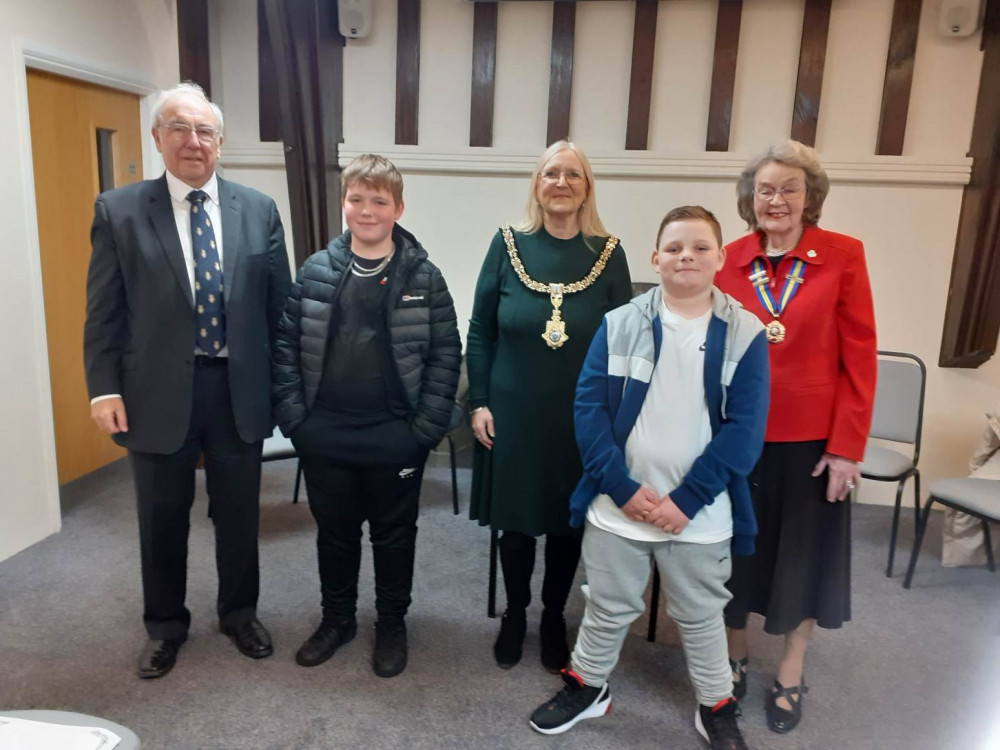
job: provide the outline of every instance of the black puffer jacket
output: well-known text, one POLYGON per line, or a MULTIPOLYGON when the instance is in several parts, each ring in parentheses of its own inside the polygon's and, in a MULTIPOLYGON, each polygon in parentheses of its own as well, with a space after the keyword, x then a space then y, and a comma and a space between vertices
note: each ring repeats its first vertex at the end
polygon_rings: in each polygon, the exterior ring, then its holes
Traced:
MULTIPOLYGON (((396 385, 405 395, 411 411, 407 415, 417 440, 430 449, 444 437, 451 419, 460 369, 461 345, 452 298, 441 273, 429 260, 426 252, 413 235, 396 224, 392 234, 399 256, 394 262, 386 297, 388 338, 399 381, 396 385)), ((281 319, 273 354, 272 398, 277 424, 287 437, 306 419, 316 399, 323 370, 331 319, 344 274, 349 271, 351 238, 349 231, 331 241, 326 249, 311 256, 300 269, 281 319)))

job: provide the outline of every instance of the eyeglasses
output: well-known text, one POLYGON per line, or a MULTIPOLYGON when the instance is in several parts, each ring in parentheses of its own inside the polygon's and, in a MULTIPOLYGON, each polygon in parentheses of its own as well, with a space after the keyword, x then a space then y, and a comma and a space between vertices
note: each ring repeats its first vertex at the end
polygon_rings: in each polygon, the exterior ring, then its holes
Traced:
POLYGON ((203 125, 193 126, 186 123, 174 121, 166 124, 163 126, 171 138, 181 142, 189 139, 191 133, 194 132, 199 142, 205 145, 207 145, 215 142, 218 136, 218 132, 216 128, 208 125, 203 125))
POLYGON ((565 171, 551 170, 547 170, 539 174, 540 179, 544 182, 550 184, 555 184, 559 182, 561 176, 567 184, 574 185, 581 183, 585 178, 583 174, 574 170, 565 171))
POLYGON ((773 199, 776 194, 780 194, 782 198, 786 201, 796 198, 805 191, 802 186, 788 186, 777 189, 771 186, 760 186, 753 189, 754 194, 762 200, 769 201, 773 199))

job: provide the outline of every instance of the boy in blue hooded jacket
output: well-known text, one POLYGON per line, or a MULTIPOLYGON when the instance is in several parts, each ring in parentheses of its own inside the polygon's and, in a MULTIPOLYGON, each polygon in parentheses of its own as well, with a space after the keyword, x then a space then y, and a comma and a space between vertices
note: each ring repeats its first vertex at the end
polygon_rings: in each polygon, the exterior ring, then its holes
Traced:
POLYGON ((586 523, 583 545, 587 605, 569 668, 561 673, 566 687, 532 714, 530 726, 546 735, 566 731, 580 720, 605 715, 612 705, 608 681, 631 623, 642 614, 651 558, 658 565, 670 615, 678 626, 698 704, 695 727, 713 748, 745 748, 737 723, 723 617, 732 554, 752 555, 756 528, 747 479, 762 449, 768 402, 768 356, 764 330, 758 319, 712 285, 725 260, 718 220, 703 207, 687 206, 672 210, 662 221, 652 259, 661 284, 607 315, 592 342, 578 382, 574 415, 576 436, 585 472, 571 499, 571 524, 586 523))

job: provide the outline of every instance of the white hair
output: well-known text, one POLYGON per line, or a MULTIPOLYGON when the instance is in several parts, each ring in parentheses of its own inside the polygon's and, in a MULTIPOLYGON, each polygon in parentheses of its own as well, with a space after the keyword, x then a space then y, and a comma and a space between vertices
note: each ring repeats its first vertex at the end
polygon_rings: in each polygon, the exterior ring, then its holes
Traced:
POLYGON ((179 84, 159 92, 152 110, 152 118, 154 126, 162 126, 161 114, 164 107, 171 99, 183 95, 193 97, 202 101, 209 106, 216 121, 217 132, 222 133, 224 122, 222 110, 208 98, 201 86, 195 83, 188 81, 179 84))

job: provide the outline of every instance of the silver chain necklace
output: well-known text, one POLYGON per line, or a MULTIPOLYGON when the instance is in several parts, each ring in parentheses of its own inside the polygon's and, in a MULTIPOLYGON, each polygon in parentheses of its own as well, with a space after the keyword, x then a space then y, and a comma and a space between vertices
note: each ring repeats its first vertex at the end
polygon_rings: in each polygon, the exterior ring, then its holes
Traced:
POLYGON ((394 248, 377 266, 367 269, 358 266, 356 258, 352 258, 350 267, 351 273, 355 276, 365 278, 375 276, 383 272, 391 260, 394 255, 394 248))

